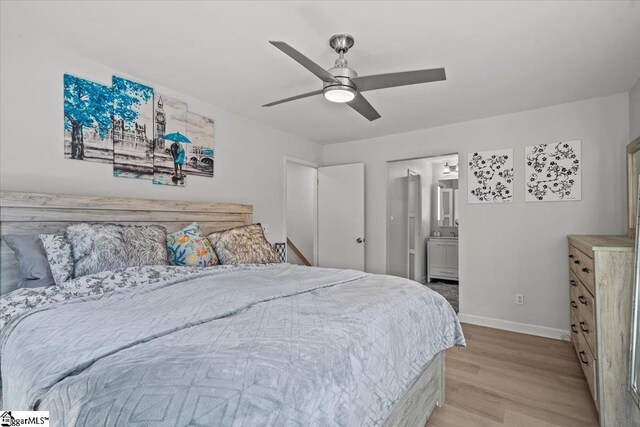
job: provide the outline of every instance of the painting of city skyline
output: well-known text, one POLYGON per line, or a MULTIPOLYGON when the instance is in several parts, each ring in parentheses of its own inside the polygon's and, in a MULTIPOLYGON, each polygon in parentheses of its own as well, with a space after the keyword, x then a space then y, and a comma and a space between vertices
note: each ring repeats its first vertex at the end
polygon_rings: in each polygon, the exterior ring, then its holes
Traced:
POLYGON ((124 177, 146 179, 152 180, 153 176, 153 130, 154 126, 153 113, 153 88, 122 78, 113 76, 112 83, 113 102, 112 125, 113 155, 113 175, 117 177, 124 177))
POLYGON ((186 182, 186 172, 184 164, 186 156, 185 142, 176 139, 180 136, 187 140, 187 104, 171 97, 156 93, 154 95, 155 120, 154 137, 154 152, 153 183, 163 185, 184 186, 186 182), (182 158, 183 164, 179 164, 179 153, 182 149, 182 158))
POLYGON ((187 136, 191 143, 186 145, 187 151, 187 157, 186 170, 188 175, 194 175, 208 177, 214 177, 214 123, 213 119, 187 111, 187 136))
POLYGON ((64 94, 64 158, 104 163, 113 163, 113 144, 110 133, 111 129, 112 93, 111 88, 97 83, 68 74, 64 74, 63 78, 64 94))
POLYGON ((188 176, 214 177, 214 119, 188 111, 187 104, 175 98, 157 93, 153 88, 121 77, 112 76, 112 86, 107 86, 64 73, 63 83, 64 95, 64 158, 113 164, 113 177, 125 177, 151 180, 154 184, 184 187, 188 176))

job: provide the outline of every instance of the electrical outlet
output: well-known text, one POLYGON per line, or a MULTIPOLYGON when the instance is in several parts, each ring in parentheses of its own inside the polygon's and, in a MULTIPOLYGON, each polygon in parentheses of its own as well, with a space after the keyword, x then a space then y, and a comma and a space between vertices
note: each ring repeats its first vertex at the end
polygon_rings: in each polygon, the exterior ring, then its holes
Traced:
POLYGON ((516 294, 515 303, 519 305, 523 305, 524 303, 524 295, 522 294, 516 294))
POLYGON ((267 234, 269 233, 269 224, 262 224, 262 228, 264 233, 267 234))

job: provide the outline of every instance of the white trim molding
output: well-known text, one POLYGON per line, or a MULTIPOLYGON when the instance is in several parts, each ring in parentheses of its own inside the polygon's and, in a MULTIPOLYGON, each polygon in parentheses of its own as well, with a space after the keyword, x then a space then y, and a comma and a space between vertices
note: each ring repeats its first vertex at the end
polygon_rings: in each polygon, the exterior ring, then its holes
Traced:
POLYGON ((536 325, 522 323, 487 317, 475 315, 465 314, 460 313, 458 316, 461 323, 465 323, 497 329, 537 336, 565 341, 569 341, 570 333, 568 330, 564 330, 536 325))

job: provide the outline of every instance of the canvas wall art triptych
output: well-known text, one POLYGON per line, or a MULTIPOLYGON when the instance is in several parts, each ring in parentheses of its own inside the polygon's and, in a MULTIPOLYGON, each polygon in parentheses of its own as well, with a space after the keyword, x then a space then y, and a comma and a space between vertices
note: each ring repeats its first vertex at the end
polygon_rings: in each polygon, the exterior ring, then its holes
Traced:
MULTIPOLYGON (((572 201, 581 200, 581 140, 525 146, 524 164, 525 180, 525 201, 529 202, 550 201, 572 201)), ((468 203, 474 204, 485 203, 512 203, 514 191, 514 173, 513 152, 512 148, 499 150, 475 152, 468 155, 468 203)))
POLYGON ((214 177, 214 120, 188 111, 187 104, 177 99, 160 94, 150 87, 113 75, 111 86, 106 86, 77 77, 65 73, 64 78, 64 134, 65 158, 113 164, 113 176, 120 177, 146 179, 161 185, 185 186, 187 176, 214 177))

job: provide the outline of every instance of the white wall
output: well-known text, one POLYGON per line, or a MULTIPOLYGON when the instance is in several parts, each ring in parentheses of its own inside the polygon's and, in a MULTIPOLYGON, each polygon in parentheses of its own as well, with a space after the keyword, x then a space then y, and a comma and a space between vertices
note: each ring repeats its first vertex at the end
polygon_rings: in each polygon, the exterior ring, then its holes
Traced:
MULTIPOLYGON (((316 227, 317 169, 287 160, 286 171, 286 230, 287 236, 310 263, 314 263, 315 244, 314 240, 316 227)), ((289 263, 304 264, 288 245, 287 258, 289 263)))
POLYGON ((630 141, 632 141, 640 136, 640 78, 629 92, 629 114, 630 136, 630 141))
MULTIPOLYGON (((110 84, 112 75, 120 73, 105 66, 91 62, 45 40, 39 40, 36 35, 23 35, 16 31, 3 31, 0 48, 1 121, 0 126, 0 189, 8 191, 59 193, 199 201, 232 202, 254 204, 254 221, 270 224, 269 241, 284 241, 283 219, 284 155, 319 162, 321 154, 320 146, 307 140, 225 111, 203 101, 184 96, 134 76, 125 76, 154 87, 159 91, 184 100, 192 112, 215 118, 215 178, 189 177, 185 188, 153 185, 150 181, 112 177, 112 165, 63 159, 63 73, 67 72, 99 83, 110 84)), ((144 60, 144 52, 140 52, 140 60, 144 60)))
POLYGON ((439 155, 455 152, 460 153, 460 164, 466 165, 468 152, 513 147, 515 159, 515 200, 513 204, 471 205, 466 203, 467 177, 466 167, 461 167, 459 183, 461 193, 460 220, 460 307, 463 317, 478 316, 538 326, 536 333, 558 336, 569 326, 567 252, 566 234, 623 234, 625 230, 625 146, 629 140, 629 96, 626 93, 436 128, 360 141, 324 146, 324 161, 326 165, 364 161, 366 174, 366 267, 369 272, 384 273, 386 263, 385 192, 387 160, 439 155), (547 203, 524 203, 523 165, 524 145, 575 139, 582 139, 582 201, 547 203), (513 304, 516 292, 525 294, 525 304, 521 306, 513 304))

